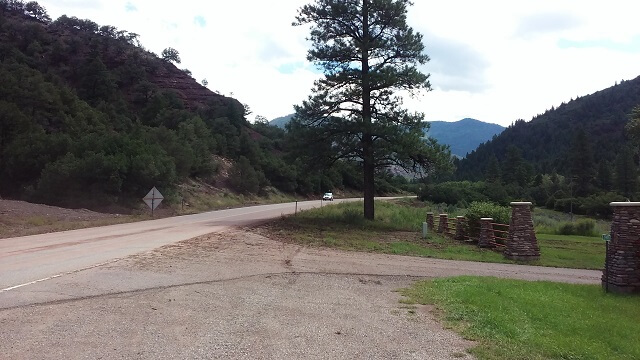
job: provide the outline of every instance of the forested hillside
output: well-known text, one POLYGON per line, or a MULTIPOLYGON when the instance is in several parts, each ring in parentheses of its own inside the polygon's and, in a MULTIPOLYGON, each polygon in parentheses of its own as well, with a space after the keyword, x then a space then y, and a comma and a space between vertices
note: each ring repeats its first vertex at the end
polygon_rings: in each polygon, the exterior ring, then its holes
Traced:
POLYGON ((564 103, 557 108, 553 108, 527 122, 519 119, 494 139, 483 144, 458 163, 457 178, 462 179, 475 180, 484 179, 493 157, 500 162, 506 161, 509 147, 514 146, 521 154, 522 158, 530 164, 534 173, 556 173, 569 176, 572 168, 572 147, 580 130, 584 131, 586 142, 593 156, 592 168, 597 169, 600 163, 613 163, 627 142, 624 133, 624 128, 632 109, 640 103, 640 78, 622 82, 610 88, 564 103))
POLYGON ((495 138, 481 145, 465 158, 457 162, 457 172, 453 180, 429 185, 423 190, 421 197, 432 201, 453 203, 480 200, 489 200, 505 204, 515 200, 534 201, 537 205, 567 212, 606 216, 611 212, 609 203, 613 201, 640 200, 638 170, 638 151, 640 139, 640 78, 622 82, 610 88, 571 101, 534 118, 529 122, 518 120, 495 138), (628 124, 633 125, 629 134, 626 130, 628 124))
MULTIPOLYGON (((326 169, 315 169, 312 164, 302 164, 288 151, 285 131, 264 123, 250 124, 246 119, 249 109, 237 100, 211 92, 191 77, 188 70, 175 67, 179 60, 177 50, 168 48, 160 57, 147 50, 138 42, 138 34, 65 15, 52 22, 44 8, 33 2, 26 3, 16 0, 0 0, 0 196, 61 205, 91 207, 96 204, 125 203, 131 199, 138 201, 153 185, 162 188, 164 193, 173 193, 180 182, 191 177, 211 182, 218 169, 218 159, 223 157, 233 162, 227 186, 239 192, 258 194, 268 187, 305 194, 345 187, 356 189, 362 184, 356 165, 345 161, 326 169)), ((390 189, 382 173, 378 190, 390 189)))

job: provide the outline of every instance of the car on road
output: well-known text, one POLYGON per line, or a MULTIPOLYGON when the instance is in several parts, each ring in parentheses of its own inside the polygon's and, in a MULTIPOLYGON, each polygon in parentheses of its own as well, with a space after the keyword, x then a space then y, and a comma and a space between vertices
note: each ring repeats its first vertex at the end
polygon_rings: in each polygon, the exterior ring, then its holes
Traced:
POLYGON ((322 200, 327 201, 333 201, 334 199, 333 194, 330 192, 324 193, 322 200))

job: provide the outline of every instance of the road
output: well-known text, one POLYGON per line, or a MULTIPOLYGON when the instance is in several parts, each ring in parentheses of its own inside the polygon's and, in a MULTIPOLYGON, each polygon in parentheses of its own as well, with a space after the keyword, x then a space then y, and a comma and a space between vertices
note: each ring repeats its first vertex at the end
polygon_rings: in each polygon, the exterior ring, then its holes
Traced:
MULTIPOLYGON (((295 203, 244 208, 60 233, 0 240, 0 272, 3 289, 0 293, 0 359, 283 359, 474 359, 467 351, 473 343, 442 327, 429 307, 403 304, 398 289, 411 286, 416 280, 463 274, 590 284, 598 284, 601 272, 596 271, 442 260, 303 247, 262 236, 259 229, 244 226, 295 211, 295 203)), ((297 204, 299 209, 321 205, 316 201, 297 204)))
MULTIPOLYGON (((139 222, 22 237, 0 239, 0 292, 29 284, 35 281, 41 281, 62 274, 92 267, 131 255, 206 234, 221 231, 232 226, 241 226, 266 220, 323 205, 319 201, 306 201, 302 202, 266 205, 231 209, 139 222)), ((334 202, 353 201, 359 199, 341 199, 334 202)))

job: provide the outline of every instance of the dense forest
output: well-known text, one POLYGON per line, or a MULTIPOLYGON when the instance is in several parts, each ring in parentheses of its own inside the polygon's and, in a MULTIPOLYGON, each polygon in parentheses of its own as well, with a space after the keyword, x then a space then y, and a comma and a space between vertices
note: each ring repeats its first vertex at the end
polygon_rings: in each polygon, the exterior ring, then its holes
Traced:
POLYGON ((529 123, 519 119, 496 138, 481 145, 458 164, 457 176, 461 179, 476 180, 482 178, 492 156, 495 155, 500 162, 506 158, 509 145, 517 145, 524 160, 528 162, 536 173, 551 173, 556 172, 563 175, 568 175, 571 168, 571 151, 576 133, 580 130, 584 132, 593 151, 594 169, 602 162, 613 162, 627 141, 624 134, 624 127, 628 120, 632 109, 640 103, 640 78, 621 82, 613 87, 582 97, 572 100, 535 117, 529 123))
MULTIPOLYGON (((249 108, 235 99, 212 92, 192 78, 188 70, 175 67, 180 62, 177 50, 168 48, 159 56, 145 49, 139 42, 137 34, 88 20, 65 16, 52 21, 43 8, 35 2, 0 0, 0 138, 0 196, 60 205, 91 207, 96 204, 135 202, 153 186, 157 186, 167 193, 172 193, 181 181, 191 177, 212 183, 222 157, 233 162, 227 186, 238 192, 259 194, 269 187, 292 193, 309 194, 341 188, 360 189, 362 182, 357 164, 343 161, 324 168, 300 162, 287 146, 286 132, 263 121, 252 123, 248 122, 249 108)), ((395 185, 406 184, 405 180, 383 172, 378 175, 376 184, 379 192, 396 191, 395 185)))
POLYGON ((637 167, 638 161, 637 147, 625 131, 634 109, 640 104, 640 78, 621 82, 610 88, 572 100, 535 117, 529 122, 518 120, 490 141, 482 144, 463 159, 456 162, 457 170, 452 178, 446 178, 438 185, 431 185, 422 194, 423 198, 438 201, 449 202, 481 200, 492 200, 504 203, 510 200, 532 200, 538 205, 565 211, 605 216, 609 211, 608 203, 612 201, 629 200, 639 200, 637 167))

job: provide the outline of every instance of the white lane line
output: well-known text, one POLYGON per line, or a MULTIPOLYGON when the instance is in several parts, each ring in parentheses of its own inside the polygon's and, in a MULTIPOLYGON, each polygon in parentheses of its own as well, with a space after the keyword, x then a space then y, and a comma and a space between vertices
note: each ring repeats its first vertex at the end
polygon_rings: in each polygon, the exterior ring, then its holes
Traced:
POLYGON ((41 279, 26 283, 18 285, 3 289, 0 289, 0 293, 3 292, 8 291, 22 287, 40 282, 56 278, 61 276, 64 274, 58 274, 53 276, 41 279))
MULTIPOLYGON (((0 293, 1 293, 19 288, 30 285, 49 280, 63 276, 97 267, 121 260, 120 259, 116 259, 109 261, 105 262, 88 267, 59 274, 48 277, 25 283, 2 289, 0 289, 0 293)), ((213 219, 201 220, 195 222, 206 221, 212 221, 245 215, 248 215, 263 212, 278 210, 279 206, 276 206, 276 209, 262 209, 255 211, 238 214, 229 215, 213 219)), ((118 236, 127 236, 125 234, 118 236)))
POLYGON ((30 285, 49 280, 60 277, 65 275, 69 275, 75 273, 86 270, 105 265, 121 260, 120 258, 116 259, 105 262, 87 267, 58 274, 48 277, 21 284, 2 289, 0 289, 0 293, 1 293, 19 288, 30 285))

